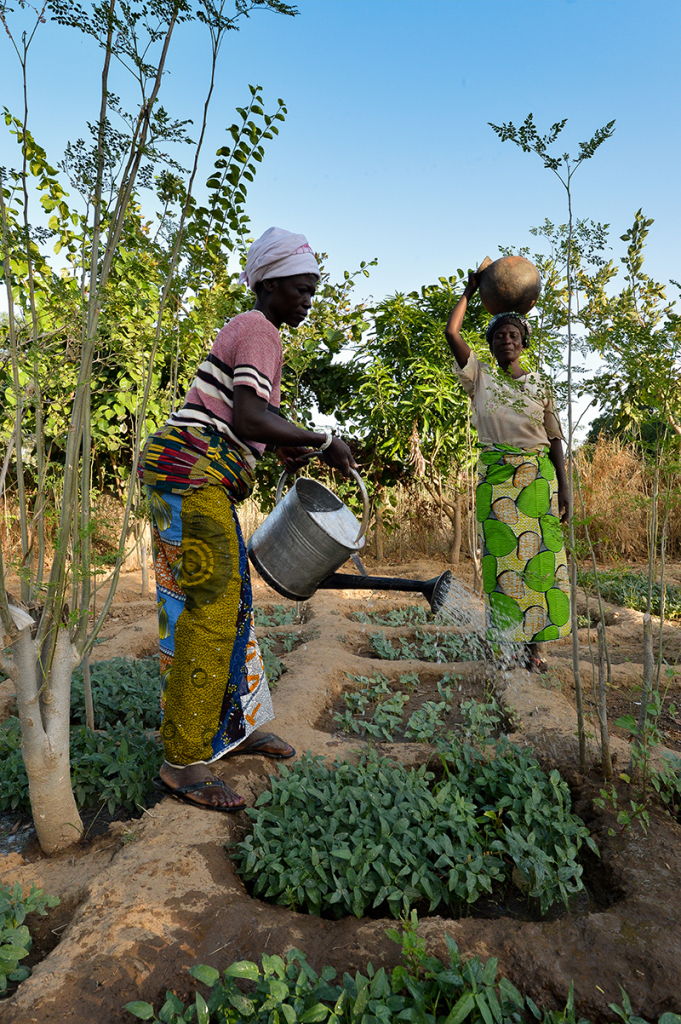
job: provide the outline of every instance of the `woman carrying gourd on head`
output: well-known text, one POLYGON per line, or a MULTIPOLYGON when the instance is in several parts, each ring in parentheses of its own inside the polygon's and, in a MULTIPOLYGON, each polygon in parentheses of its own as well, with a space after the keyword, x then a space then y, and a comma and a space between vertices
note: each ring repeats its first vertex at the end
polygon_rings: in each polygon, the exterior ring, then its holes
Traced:
POLYGON ((455 372, 471 400, 480 449, 476 503, 488 639, 525 646, 525 664, 532 671, 544 671, 547 665, 539 658, 537 644, 570 635, 569 577, 561 526, 568 518, 568 488, 563 455, 561 427, 551 391, 539 374, 525 371, 519 360, 530 339, 530 322, 515 312, 500 313, 491 319, 485 335, 496 366, 481 362, 460 334, 467 305, 479 285, 476 274, 470 272, 464 293, 449 317, 445 335, 456 361, 455 372))

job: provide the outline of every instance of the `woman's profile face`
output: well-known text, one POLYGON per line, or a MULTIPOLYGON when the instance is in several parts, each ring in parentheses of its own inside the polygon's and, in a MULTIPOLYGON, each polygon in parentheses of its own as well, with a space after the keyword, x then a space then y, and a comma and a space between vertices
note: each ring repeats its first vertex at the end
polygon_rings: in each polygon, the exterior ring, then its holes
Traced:
POLYGON ((520 328, 511 322, 504 322, 496 329, 492 337, 492 353, 499 362, 506 364, 514 362, 520 355, 523 349, 523 337, 520 328))
POLYGON ((285 323, 293 327, 298 327, 306 317, 311 307, 313 297, 319 280, 315 274, 310 273, 279 278, 264 283, 268 286, 266 302, 269 310, 280 324, 285 323))

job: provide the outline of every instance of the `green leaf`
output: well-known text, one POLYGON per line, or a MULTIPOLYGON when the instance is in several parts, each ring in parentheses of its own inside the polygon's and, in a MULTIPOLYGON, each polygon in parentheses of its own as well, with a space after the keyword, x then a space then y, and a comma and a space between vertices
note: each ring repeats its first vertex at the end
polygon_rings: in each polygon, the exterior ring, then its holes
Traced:
POLYGON ((471 1013, 475 1007, 475 998, 472 992, 468 991, 461 996, 445 1020, 444 1024, 461 1024, 471 1013))
POLYGON ((240 961, 232 964, 226 969, 225 974, 229 977, 233 977, 245 979, 252 981, 258 981, 260 978, 260 971, 255 963, 248 961, 240 961))
POLYGON ((484 993, 477 993, 475 997, 475 1001, 485 1023, 486 1024, 494 1024, 493 1016, 487 1002, 484 993))
POLYGON ((142 1020, 150 1020, 154 1019, 154 1010, 152 1005, 146 1002, 140 1001, 133 1001, 124 1005, 125 1010, 142 1020))
MULTIPOLYGON (((300 1018, 300 1024, 317 1024, 317 1022, 322 1022, 326 1020, 330 1012, 328 1007, 321 1003, 317 1003, 303 1014, 300 1018)), ((672 1024, 676 1024, 676 1022, 672 1022, 672 1024)))
POLYGON ((213 987, 220 978, 220 972, 212 967, 204 965, 195 965, 190 970, 190 974, 195 978, 204 984, 209 987, 213 987))
POLYGON ((616 727, 621 728, 635 735, 638 735, 638 724, 633 715, 625 715, 618 718, 614 723, 616 727))
POLYGON ((200 993, 197 992, 195 1002, 197 1010, 197 1018, 198 1024, 209 1024, 210 1016, 207 1005, 200 993))

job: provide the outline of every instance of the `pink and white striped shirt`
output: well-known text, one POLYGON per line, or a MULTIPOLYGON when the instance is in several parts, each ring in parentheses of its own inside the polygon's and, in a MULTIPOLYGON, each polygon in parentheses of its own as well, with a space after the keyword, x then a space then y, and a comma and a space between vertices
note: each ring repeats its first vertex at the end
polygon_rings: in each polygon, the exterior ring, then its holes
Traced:
POLYGON ((278 331, 260 311, 253 310, 239 315, 226 323, 218 334, 208 355, 198 369, 196 377, 187 395, 183 406, 169 417, 168 424, 181 427, 191 425, 209 429, 223 436, 246 454, 246 460, 253 467, 266 445, 238 437, 233 427, 233 386, 249 386, 262 398, 268 402, 268 408, 277 413, 279 409, 281 376, 283 359, 281 340, 278 331))

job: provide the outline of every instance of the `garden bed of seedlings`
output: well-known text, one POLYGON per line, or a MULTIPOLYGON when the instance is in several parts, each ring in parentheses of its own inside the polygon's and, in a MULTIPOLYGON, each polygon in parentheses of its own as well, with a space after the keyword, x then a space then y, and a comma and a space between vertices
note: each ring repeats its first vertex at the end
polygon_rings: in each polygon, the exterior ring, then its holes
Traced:
MULTIPOLYGON (((595 1022, 615 1019, 609 1003, 625 1007, 620 985, 627 991, 633 1011, 652 1021, 681 1007, 681 935, 676 903, 681 879, 681 829, 662 808, 650 803, 647 833, 636 819, 624 827, 611 805, 597 806, 601 787, 595 742, 589 754, 593 768, 586 778, 577 773, 575 722, 567 682, 560 688, 518 669, 499 677, 474 655, 474 642, 423 617, 414 600, 357 593, 320 593, 307 604, 302 623, 256 580, 260 634, 275 640, 270 649, 281 667, 274 693, 275 730, 297 748, 297 760, 282 765, 252 756, 216 764, 217 772, 247 797, 251 813, 213 814, 166 799, 123 822, 59 858, 47 859, 30 843, 5 854, 0 863, 0 883, 34 884, 61 900, 50 932, 57 943, 10 998, 0 1001, 0 1022, 18 1024, 81 1020, 126 1021, 125 1003, 147 1002, 160 1011, 169 989, 179 1001, 192 999, 235 961, 250 961, 240 977, 267 986, 299 951, 318 975, 326 968, 368 976, 404 964, 404 937, 395 943, 396 917, 416 909, 422 953, 450 964, 453 939, 463 960, 478 956, 481 986, 498 977, 547 1012, 566 1006, 572 981, 577 1012, 595 1022)), ((153 603, 135 620, 108 624, 97 657, 149 655, 154 635, 153 603)), ((546 654, 556 679, 564 678, 563 652, 549 647, 546 654)), ((136 579, 129 575, 118 595, 122 607, 135 595, 136 579)), ((410 576, 434 575, 440 566, 413 565, 410 576)), ((623 763, 629 744, 615 737, 614 750, 623 763)), ((370 981, 377 993, 389 983, 370 981)))

